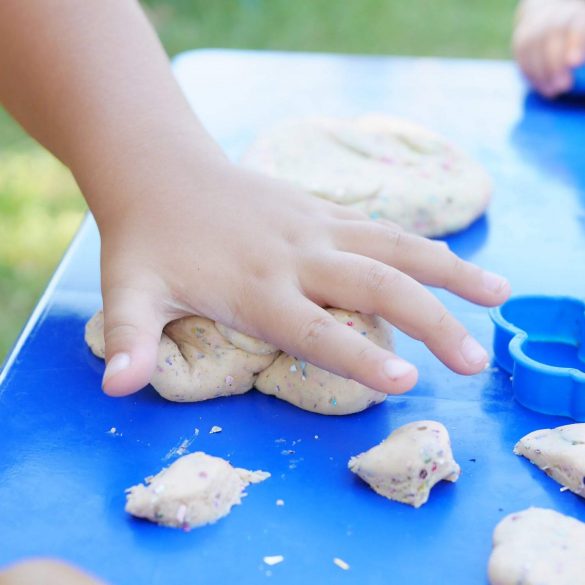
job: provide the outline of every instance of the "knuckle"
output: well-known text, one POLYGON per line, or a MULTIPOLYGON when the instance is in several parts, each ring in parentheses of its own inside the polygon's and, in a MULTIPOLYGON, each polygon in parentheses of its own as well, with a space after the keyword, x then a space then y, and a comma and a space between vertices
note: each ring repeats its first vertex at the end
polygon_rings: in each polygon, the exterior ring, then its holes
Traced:
POLYGON ((376 295, 391 290, 400 277, 400 273, 397 271, 393 271, 382 265, 376 264, 369 268, 366 274, 364 284, 366 289, 371 293, 376 295))
POLYGON ((323 316, 319 316, 308 321, 301 326, 298 336, 299 342, 304 349, 310 351, 321 344, 325 335, 330 329, 333 324, 330 318, 323 316))

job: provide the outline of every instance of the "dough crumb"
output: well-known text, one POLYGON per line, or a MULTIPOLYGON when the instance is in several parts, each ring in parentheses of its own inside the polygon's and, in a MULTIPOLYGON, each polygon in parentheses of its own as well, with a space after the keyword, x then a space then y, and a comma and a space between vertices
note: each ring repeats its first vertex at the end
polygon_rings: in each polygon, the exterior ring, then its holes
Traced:
POLYGON ((277 499, 276 502, 276 506, 284 506, 285 503, 283 499, 277 499))
POLYGON ((493 534, 493 547, 488 566, 489 581, 491 585, 576 585, 584 582, 585 566, 585 524, 575 519, 549 509, 531 508, 506 516, 496 527, 493 534))
POLYGON ((348 464, 349 469, 360 477, 378 493, 386 498, 408 504, 417 508, 427 502, 432 487, 441 480, 456 482, 460 474, 460 468, 453 457, 448 432, 442 424, 434 421, 417 421, 405 425, 395 430, 382 443, 359 455, 351 458, 348 464))
POLYGON ((581 497, 585 497, 585 423, 578 423, 561 426, 553 429, 544 429, 535 431, 524 436, 514 447, 514 453, 525 457, 549 476, 562 485, 561 491, 569 490, 581 497))
POLYGON ((333 559, 333 563, 337 566, 343 570, 348 570, 350 569, 350 565, 348 563, 341 559, 337 557, 333 559))
POLYGON ((244 491, 248 484, 261 482, 271 476, 268 472, 235 468, 222 458, 210 456, 202 452, 196 452, 177 459, 174 463, 157 474, 146 478, 146 485, 140 484, 127 489, 126 511, 134 516, 147 519, 162 525, 181 528, 185 530, 213 523, 228 514, 233 506, 241 503, 241 498, 246 495, 244 491))
POLYGON ((209 434, 213 434, 222 432, 222 427, 215 425, 210 429, 209 434))
POLYGON ((281 555, 275 555, 271 556, 267 556, 263 557, 263 562, 269 566, 273 566, 280 563, 284 561, 284 557, 281 555))

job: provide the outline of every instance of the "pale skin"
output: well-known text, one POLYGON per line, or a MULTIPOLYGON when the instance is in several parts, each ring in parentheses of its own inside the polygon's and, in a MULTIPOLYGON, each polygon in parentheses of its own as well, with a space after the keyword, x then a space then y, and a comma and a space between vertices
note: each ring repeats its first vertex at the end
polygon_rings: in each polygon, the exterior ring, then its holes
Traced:
POLYGON ((513 51, 520 67, 535 89, 543 95, 552 98, 569 90, 573 84, 573 69, 585 63, 585 0, 523 0, 518 7, 513 37, 513 51))
POLYGON ((102 240, 101 259, 107 365, 102 386, 107 394, 121 397, 145 387, 153 373, 161 330, 170 320, 197 313, 269 342, 302 359, 383 392, 399 394, 413 387, 418 377, 416 367, 335 321, 322 307, 330 306, 378 314, 424 344, 444 363, 459 374, 474 374, 484 369, 489 356, 423 284, 441 287, 483 306, 498 306, 511 294, 507 280, 458 258, 443 244, 405 233, 393 224, 371 221, 359 213, 312 197, 293 186, 242 169, 229 162, 190 109, 174 79, 167 58, 138 4, 130 0, 26 0, 1 0, 0 5, 0 99, 21 125, 71 169, 96 219, 102 240))

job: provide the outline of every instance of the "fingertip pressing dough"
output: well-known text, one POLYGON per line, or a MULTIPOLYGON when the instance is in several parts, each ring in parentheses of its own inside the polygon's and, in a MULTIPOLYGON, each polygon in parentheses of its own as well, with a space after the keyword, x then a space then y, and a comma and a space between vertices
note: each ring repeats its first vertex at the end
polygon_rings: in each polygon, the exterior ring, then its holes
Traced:
MULTIPOLYGON (((258 373, 272 363, 278 352, 267 353, 268 344, 249 337, 247 342, 240 341, 247 336, 238 333, 240 345, 246 344, 248 350, 239 349, 221 334, 213 321, 202 317, 193 316, 179 319, 168 324, 165 328, 160 342, 156 368, 151 380, 152 385, 160 395, 169 400, 180 402, 190 402, 206 400, 212 398, 245 393, 253 387, 258 373), (259 353, 252 353, 256 347, 259 353)), ((100 310, 86 325, 86 341, 93 353, 99 357, 104 357, 105 349, 103 323, 103 314, 100 310)))
MULTIPOLYGON (((339 415, 359 412, 386 399, 386 395, 356 382, 330 373, 279 351, 273 345, 246 335, 202 317, 194 316, 176 320, 166 325, 160 342, 156 369, 150 383, 160 395, 169 400, 180 402, 194 402, 218 397, 245 393, 254 386, 263 393, 273 395, 306 410, 326 414, 339 415)), ((327 309, 337 320, 386 349, 392 349, 391 328, 382 318, 336 309, 327 309)), ((94 315, 86 325, 85 339, 94 354, 103 359, 105 353, 103 312, 94 315)))
MULTIPOLYGON (((260 373, 256 382, 256 388, 263 393, 275 396, 305 410, 328 415, 342 415, 359 412, 386 399, 386 394, 371 389, 355 381, 344 378, 283 353, 270 366, 260 373)), ((379 317, 350 312, 338 309, 329 309, 328 312, 340 322, 352 328, 358 333, 367 337, 378 345, 386 349, 392 349, 391 331, 387 323, 379 317)))
POLYGON ((585 497, 585 423, 578 423, 558 427, 553 429, 544 429, 535 431, 523 437, 514 447, 514 453, 525 457, 559 483, 581 497, 585 497))
POLYGON ((242 163, 255 170, 292 182, 319 197, 363 211, 373 218, 385 218, 397 223, 406 229, 427 236, 438 236, 464 229, 484 212, 490 200, 491 181, 483 167, 445 139, 422 127, 399 118, 373 114, 352 119, 312 118, 285 121, 260 135, 243 156, 242 163))
POLYGON ((208 455, 202 452, 196 452, 177 459, 172 465, 164 469, 154 476, 146 479, 146 485, 140 484, 127 489, 126 511, 134 516, 147 519, 162 525, 187 529, 213 523, 228 514, 233 506, 241 503, 241 498, 246 495, 243 490, 251 483, 258 483, 270 477, 269 473, 261 471, 252 471, 232 467, 230 463, 221 458, 208 455))
POLYGON ((351 458, 348 464, 349 469, 367 483, 378 493, 386 498, 408 504, 416 508, 427 502, 432 487, 441 480, 456 482, 460 474, 460 468, 454 459, 447 430, 442 424, 434 421, 416 421, 395 429, 382 443, 359 455, 351 458))
POLYGON ((585 583, 585 524, 575 519, 549 509, 530 508, 523 511, 506 516, 495 528, 493 536, 493 548, 488 565, 489 581, 491 585, 577 585, 585 583))

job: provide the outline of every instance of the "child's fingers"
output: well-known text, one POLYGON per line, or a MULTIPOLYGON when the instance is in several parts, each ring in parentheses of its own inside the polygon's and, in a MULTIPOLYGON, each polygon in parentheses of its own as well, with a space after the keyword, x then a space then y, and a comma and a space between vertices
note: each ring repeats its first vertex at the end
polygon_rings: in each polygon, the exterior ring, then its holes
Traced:
POLYGON ((321 264, 318 279, 304 287, 309 295, 324 304, 357 310, 369 314, 378 314, 413 338, 423 341, 432 352, 451 369, 462 374, 472 374, 481 371, 488 359, 486 351, 467 333, 465 329, 446 309, 436 297, 411 277, 378 261, 348 253, 329 254, 321 264))
POLYGON ((505 301, 510 293, 510 286, 505 278, 483 270, 473 264, 463 260, 449 250, 446 244, 402 231, 397 231, 392 227, 375 223, 345 222, 338 230, 338 245, 343 251, 356 253, 385 263, 407 274, 423 284, 446 289, 473 302, 487 306, 495 306, 505 301))
POLYGON ((263 306, 261 314, 254 321, 260 328, 265 330, 262 336, 288 353, 345 378, 350 378, 378 391, 391 394, 399 394, 407 391, 415 385, 418 375, 415 367, 356 332, 354 329, 339 322, 326 311, 299 294, 292 295, 283 291, 283 295, 278 295, 279 300, 288 308, 284 312, 280 306, 263 306))
POLYGON ((106 355, 106 367, 103 379, 103 391, 113 396, 124 396, 140 389, 149 383, 156 364, 161 333, 165 323, 156 307, 154 295, 147 291, 131 287, 118 286, 103 289, 104 313, 104 332, 106 355))
POLYGON ((585 4, 584 6, 582 12, 572 20, 568 30, 565 50, 567 51, 565 57, 568 66, 573 68, 581 66, 585 63, 585 4))
POLYGON ((545 42, 545 47, 543 53, 543 63, 544 77, 549 95, 554 96, 564 92, 570 88, 571 82, 571 75, 568 68, 566 60, 566 48, 568 31, 563 27, 551 32, 545 42))

